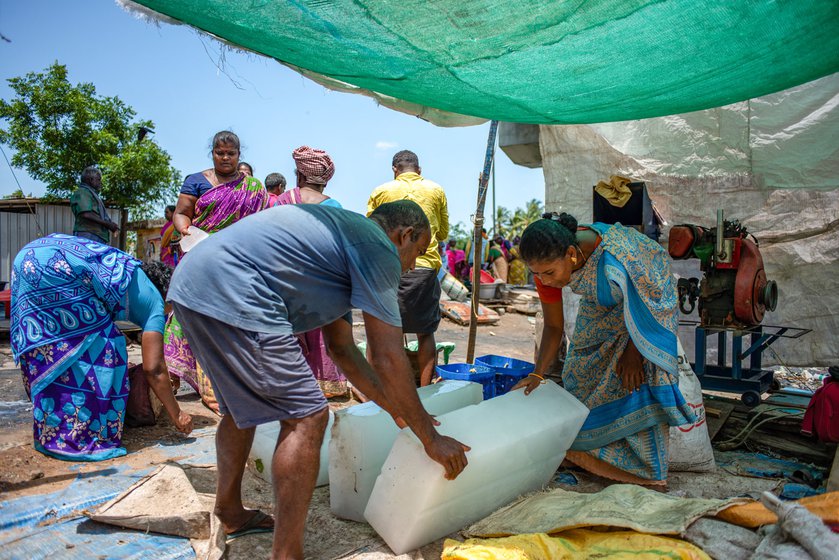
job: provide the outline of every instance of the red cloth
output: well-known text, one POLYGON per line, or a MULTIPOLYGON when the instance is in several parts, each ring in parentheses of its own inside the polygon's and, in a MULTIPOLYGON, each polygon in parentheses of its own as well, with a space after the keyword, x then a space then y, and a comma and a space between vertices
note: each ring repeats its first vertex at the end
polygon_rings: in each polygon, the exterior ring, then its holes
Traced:
POLYGON ((822 387, 815 391, 806 411, 802 423, 801 432, 806 435, 815 437, 824 443, 839 443, 839 421, 837 421, 836 413, 839 409, 839 381, 835 381, 830 377, 826 377, 822 387))
POLYGON ((11 296, 11 289, 7 289, 0 292, 0 304, 3 304, 4 310, 3 314, 6 318, 10 318, 11 296))
POLYGON ((558 303, 562 302, 562 289, 548 286, 544 286, 537 276, 534 276, 534 280, 539 297, 541 302, 550 304, 553 303, 558 303))
POLYGON ((319 185, 326 185, 335 173, 335 167, 331 158, 325 151, 307 146, 301 146, 293 151, 292 155, 295 162, 297 171, 304 177, 307 183, 319 185))

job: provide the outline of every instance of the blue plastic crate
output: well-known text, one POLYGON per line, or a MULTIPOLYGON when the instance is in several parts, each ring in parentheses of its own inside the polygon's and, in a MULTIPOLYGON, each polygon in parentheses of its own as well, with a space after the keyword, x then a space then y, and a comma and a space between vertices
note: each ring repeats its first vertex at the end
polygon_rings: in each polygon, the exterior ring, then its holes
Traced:
POLYGON ((495 377, 495 371, 491 368, 478 364, 454 363, 453 364, 437 365, 436 370, 442 379, 462 380, 480 383, 483 387, 483 399, 487 400, 496 396, 495 377))
POLYGON ((476 363, 488 367, 493 370, 496 376, 495 383, 497 396, 505 394, 522 379, 534 371, 534 364, 526 361, 497 355, 487 355, 476 358, 476 363))

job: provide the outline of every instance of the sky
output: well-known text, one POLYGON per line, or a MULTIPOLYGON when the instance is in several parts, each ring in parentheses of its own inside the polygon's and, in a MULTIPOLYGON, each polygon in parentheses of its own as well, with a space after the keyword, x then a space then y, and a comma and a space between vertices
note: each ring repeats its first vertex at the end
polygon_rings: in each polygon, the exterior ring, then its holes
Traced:
MULTIPOLYGON (((8 41, 0 40, 0 99, 14 96, 6 80, 34 71, 42 71, 56 61, 67 66, 71 83, 92 82, 100 96, 117 96, 137 111, 137 117, 154 121, 154 140, 172 156, 172 163, 184 176, 211 167, 210 144, 213 133, 229 128, 238 134, 242 143, 242 159, 252 165, 260 181, 271 171, 293 178, 292 150, 303 144, 327 150, 336 164, 336 173, 325 191, 351 210, 363 212, 370 192, 378 185, 392 179, 390 160, 396 151, 407 148, 418 154, 424 177, 441 184, 447 193, 451 223, 468 222, 475 211, 478 177, 483 167, 489 124, 459 128, 440 128, 417 118, 378 106, 371 98, 328 90, 274 61, 256 54, 225 51, 217 41, 188 27, 148 23, 123 10, 112 0, 61 1, 57 0, 0 0, 0 32, 8 41)), ((496 204, 510 208, 522 207, 530 199, 544 200, 543 171, 516 166, 498 149, 496 157, 496 204)), ((6 161, 0 158, 0 196, 13 192, 18 187, 6 161)), ((45 187, 18 168, 14 171, 25 193, 42 194, 45 187)), ((9 145, 3 147, 10 159, 13 153, 9 145)), ((486 215, 491 215, 491 201, 488 197, 486 215)))

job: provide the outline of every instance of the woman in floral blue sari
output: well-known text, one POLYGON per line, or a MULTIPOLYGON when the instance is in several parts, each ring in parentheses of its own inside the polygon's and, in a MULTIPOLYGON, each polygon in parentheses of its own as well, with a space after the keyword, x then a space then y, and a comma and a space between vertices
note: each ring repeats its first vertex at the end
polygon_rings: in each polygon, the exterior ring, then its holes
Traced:
POLYGON ((192 430, 192 418, 180 410, 172 392, 163 358, 163 297, 140 267, 140 262, 119 250, 98 242, 61 234, 53 234, 29 243, 17 255, 12 268, 11 325, 10 340, 15 359, 20 364, 26 389, 33 403, 35 448, 45 454, 62 460, 95 461, 126 455, 121 440, 129 391, 126 342, 115 323, 116 314, 124 309, 126 318, 142 327, 143 369, 150 386, 162 403, 173 423, 184 434, 192 430))
POLYGON ((591 412, 567 455, 570 461, 596 474, 618 481, 652 485, 665 484, 668 472, 668 427, 692 423, 695 417, 678 389, 677 346, 677 293, 670 270, 669 257, 659 245, 635 230, 619 225, 594 224, 580 229, 574 217, 564 214, 549 214, 526 229, 521 239, 520 254, 532 272, 542 304, 545 321, 540 351, 534 373, 520 383, 528 393, 537 388, 559 350, 564 329, 561 289, 566 286, 582 297, 575 328, 562 373, 565 388, 588 407, 591 412))

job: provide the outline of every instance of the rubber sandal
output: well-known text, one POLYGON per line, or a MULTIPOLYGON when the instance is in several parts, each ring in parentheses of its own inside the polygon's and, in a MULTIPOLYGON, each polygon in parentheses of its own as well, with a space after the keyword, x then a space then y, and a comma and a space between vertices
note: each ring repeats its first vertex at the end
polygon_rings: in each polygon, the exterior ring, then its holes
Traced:
POLYGON ((259 510, 255 510, 254 514, 248 521, 235 531, 227 534, 226 540, 229 541, 249 534, 268 533, 275 531, 273 525, 269 527, 263 525, 267 519, 271 519, 271 516, 259 510))

